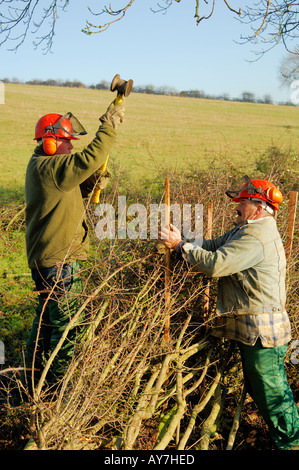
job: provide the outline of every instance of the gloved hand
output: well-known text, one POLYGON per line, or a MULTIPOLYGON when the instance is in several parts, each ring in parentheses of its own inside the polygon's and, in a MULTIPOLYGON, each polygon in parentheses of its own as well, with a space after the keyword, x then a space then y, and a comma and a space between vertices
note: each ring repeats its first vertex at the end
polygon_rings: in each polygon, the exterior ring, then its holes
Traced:
POLYGON ((94 190, 96 188, 100 190, 105 189, 109 181, 110 176, 111 178, 111 173, 107 170, 104 171, 98 170, 95 172, 87 179, 82 183, 81 183, 80 187, 83 199, 84 198, 88 198, 90 195, 94 190))
POLYGON ((115 106, 113 101, 107 109, 105 114, 100 117, 100 121, 103 123, 105 122, 112 126, 115 130, 117 128, 119 124, 123 122, 125 109, 124 106, 123 101, 115 106))
POLYGON ((94 187, 100 190, 104 190, 109 182, 109 178, 111 177, 111 173, 107 170, 103 171, 99 171, 99 174, 97 174, 97 177, 99 177, 99 180, 94 187))

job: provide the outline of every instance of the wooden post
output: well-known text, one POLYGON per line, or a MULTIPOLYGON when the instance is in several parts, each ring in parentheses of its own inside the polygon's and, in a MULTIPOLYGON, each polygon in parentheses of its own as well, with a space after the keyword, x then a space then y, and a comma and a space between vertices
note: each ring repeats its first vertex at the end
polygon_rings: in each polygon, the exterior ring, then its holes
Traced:
MULTIPOLYGON (((209 203, 208 207, 207 222, 207 237, 208 239, 212 238, 213 215, 213 203, 209 203)), ((204 296, 203 315, 205 319, 208 315, 209 307, 210 285, 210 281, 208 281, 205 288, 204 292, 204 296)))
POLYGON ((288 221, 287 234, 285 248, 287 263, 290 261, 292 248, 293 239, 294 231, 295 224, 296 212, 298 197, 298 192, 294 191, 291 191, 289 195, 289 210, 288 221))
MULTIPOLYGON (((170 304, 170 249, 166 248, 165 269, 165 307, 167 311, 170 304)), ((170 220, 170 193, 169 180, 167 177, 165 180, 165 225, 169 230, 170 220)), ((169 313, 167 313, 164 334, 166 341, 170 341, 170 318, 169 313)))

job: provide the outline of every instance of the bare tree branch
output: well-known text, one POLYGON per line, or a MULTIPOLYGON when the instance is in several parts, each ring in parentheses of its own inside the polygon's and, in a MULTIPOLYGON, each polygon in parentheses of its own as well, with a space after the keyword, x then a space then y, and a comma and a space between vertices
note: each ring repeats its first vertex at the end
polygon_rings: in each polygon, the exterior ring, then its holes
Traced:
POLYGON ((43 27, 48 28, 47 32, 42 32, 40 37, 36 37, 37 41, 33 43, 35 47, 45 44, 44 51, 47 52, 52 48, 55 31, 56 22, 58 18, 58 9, 64 11, 69 4, 69 0, 51 0, 46 7, 41 7, 41 0, 22 0, 22 2, 14 0, 0 0, 0 6, 1 10, 0 15, 0 37, 3 37, 0 43, 0 47, 9 40, 15 42, 16 46, 10 50, 15 51, 23 44, 28 34, 32 32, 35 36, 43 27), (49 25, 44 24, 50 19, 49 25), (32 26, 33 30, 29 31, 32 26))
MULTIPOLYGON (((212 3, 210 13, 207 15, 200 16, 199 11, 200 7, 199 2, 200 4, 200 0, 196 0, 196 5, 195 18, 197 18, 197 26, 202 20, 206 20, 210 18, 214 13, 216 4, 216 0, 213 0, 212 3)), ((223 0, 228 9, 239 16, 241 15, 241 9, 238 10, 238 11, 231 7, 227 0, 223 0)), ((207 5, 209 4, 209 0, 205 0, 205 2, 207 5)))
POLYGON ((260 32, 261 32, 264 27, 265 24, 269 13, 270 3, 271 5, 271 0, 268 0, 267 3, 267 7, 263 22, 261 26, 256 33, 255 36, 258 36, 260 32))
POLYGON ((286 0, 261 0, 252 6, 247 6, 245 11, 243 11, 242 22, 251 26, 251 34, 240 38, 246 42, 251 42, 255 44, 265 45, 265 49, 256 53, 262 55, 281 42, 287 51, 292 53, 296 53, 296 40, 298 40, 299 34, 298 28, 299 24, 299 2, 286 0))
POLYGON ((105 6, 102 11, 98 13, 94 13, 90 8, 88 8, 91 13, 95 16, 98 16, 102 14, 106 13, 112 16, 117 16, 119 17, 114 20, 110 21, 102 25, 95 25, 90 22, 87 21, 84 29, 82 29, 82 32, 89 35, 107 30, 110 25, 123 19, 127 11, 132 5, 135 1, 136 0, 130 0, 128 4, 124 7, 118 10, 113 10, 110 3, 109 7, 105 6))
MULTIPOLYGON (((193 0, 195 8, 195 16, 197 26, 204 20, 210 19, 214 14, 218 6, 222 1, 229 11, 239 17, 241 22, 251 28, 251 32, 241 37, 241 41, 250 42, 256 45, 266 45, 266 50, 257 53, 262 55, 280 42, 290 52, 295 53, 296 47, 295 42, 298 38, 299 10, 299 2, 288 0, 253 0, 241 9, 232 5, 233 0, 193 0)), ((51 51, 53 43, 56 24, 59 17, 59 10, 64 12, 70 0, 22 0, 0 0, 0 46, 9 41, 13 41, 17 45, 11 50, 17 50, 29 34, 35 35, 34 47, 38 47, 42 45, 45 52, 51 51), (42 7, 43 3, 47 5, 42 7)), ((123 19, 128 11, 134 4, 136 0, 124 0, 125 7, 114 9, 112 4, 103 7, 99 13, 87 7, 92 16, 108 15, 109 19, 101 24, 96 24, 87 20, 82 32, 88 35, 105 31, 113 24, 123 19)), ((174 2, 182 4, 183 0, 153 0, 153 4, 156 3, 156 9, 151 8, 152 12, 166 14, 169 8, 173 6, 174 2)), ((237 4, 241 0, 235 0, 237 4)))

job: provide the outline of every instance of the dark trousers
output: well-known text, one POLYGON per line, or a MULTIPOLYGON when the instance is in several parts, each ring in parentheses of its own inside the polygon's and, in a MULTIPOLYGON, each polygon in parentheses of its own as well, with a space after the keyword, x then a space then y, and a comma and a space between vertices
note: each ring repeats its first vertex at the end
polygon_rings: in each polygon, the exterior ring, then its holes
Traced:
MULTIPOLYGON (((70 320, 76 313, 80 307, 80 294, 82 291, 82 283, 78 273, 78 263, 66 264, 61 267, 54 267, 37 270, 32 270, 32 277, 35 282, 37 291, 39 292, 38 303, 29 338, 26 344, 25 363, 26 370, 22 377, 23 381, 25 380, 30 388, 38 382, 46 360, 61 338, 70 320)), ((82 329, 78 323, 75 327, 71 328, 62 346, 56 356, 52 364, 51 373, 46 377, 49 384, 57 383, 62 378, 74 352, 74 347, 80 336, 82 329)), ((80 318, 82 321, 83 315, 80 318)))
POLYGON ((287 345, 270 348, 263 347, 259 339, 254 346, 248 346, 239 342, 238 344, 241 354, 246 388, 258 407, 269 428, 270 435, 277 449, 283 450, 287 450, 299 445, 299 409, 294 400, 293 394, 287 380, 284 364, 284 359, 287 349, 287 345))

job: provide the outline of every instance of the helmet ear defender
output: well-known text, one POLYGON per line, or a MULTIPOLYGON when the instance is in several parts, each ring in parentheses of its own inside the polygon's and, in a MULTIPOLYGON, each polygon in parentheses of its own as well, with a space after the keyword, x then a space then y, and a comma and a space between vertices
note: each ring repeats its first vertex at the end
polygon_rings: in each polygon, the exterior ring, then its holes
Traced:
POLYGON ((283 198, 281 191, 275 187, 273 187, 271 186, 266 189, 261 188, 260 186, 256 188, 254 192, 261 195, 265 195, 269 203, 274 202, 272 203, 279 204, 282 202, 283 198))
POLYGON ((283 198, 282 194, 279 189, 273 187, 269 187, 265 192, 266 196, 268 200, 273 202, 277 204, 279 204, 282 202, 283 198))
POLYGON ((54 137, 45 137, 43 143, 43 148, 44 152, 48 155, 53 155, 56 153, 57 149, 57 145, 56 138, 54 137))

